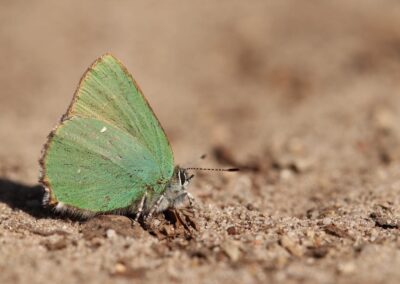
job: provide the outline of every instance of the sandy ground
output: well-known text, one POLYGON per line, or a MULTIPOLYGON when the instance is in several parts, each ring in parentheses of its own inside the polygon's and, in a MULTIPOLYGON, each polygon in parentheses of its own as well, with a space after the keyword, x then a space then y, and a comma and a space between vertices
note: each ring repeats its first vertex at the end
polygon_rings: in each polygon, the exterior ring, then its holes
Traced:
POLYGON ((400 13, 400 5, 395 1, 292 1, 93 1, 0 1, 0 86, 0 283, 115 283, 205 283, 400 283, 400 277, 400 13), (86 222, 57 215, 41 207, 42 189, 37 182, 39 170, 38 160, 46 136, 66 109, 81 75, 94 59, 107 51, 112 52, 124 62, 139 83, 165 129, 173 147, 176 161, 182 165, 213 166, 237 166, 243 169, 240 173, 199 173, 189 189, 199 202, 193 211, 170 212, 156 218, 152 228, 145 230, 125 216, 103 216, 86 222), (209 155, 203 162, 197 158, 204 153, 209 155))

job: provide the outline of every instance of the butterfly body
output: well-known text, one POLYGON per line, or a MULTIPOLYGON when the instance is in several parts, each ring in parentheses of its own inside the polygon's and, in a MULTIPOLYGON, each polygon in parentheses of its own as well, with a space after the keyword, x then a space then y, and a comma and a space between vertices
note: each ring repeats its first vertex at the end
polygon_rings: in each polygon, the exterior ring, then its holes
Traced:
POLYGON ((49 136, 40 162, 42 169, 41 182, 46 190, 45 203, 53 206, 57 211, 65 211, 84 216, 89 216, 105 213, 133 213, 149 215, 177 205, 187 196, 186 187, 190 179, 184 169, 174 165, 172 149, 161 126, 138 86, 124 66, 112 55, 106 54, 95 61, 82 78, 71 104, 61 121, 49 136))

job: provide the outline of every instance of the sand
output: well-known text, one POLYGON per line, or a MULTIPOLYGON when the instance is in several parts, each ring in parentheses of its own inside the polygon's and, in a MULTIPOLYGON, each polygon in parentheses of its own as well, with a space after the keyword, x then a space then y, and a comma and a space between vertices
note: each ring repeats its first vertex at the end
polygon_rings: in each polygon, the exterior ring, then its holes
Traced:
POLYGON ((0 5, 0 86, 0 283, 274 283, 400 283, 400 277, 400 46, 400 5, 394 1, 304 1, 145 1, 3 1, 0 5), (136 224, 127 216, 110 215, 85 220, 59 215, 41 206, 43 188, 38 184, 40 152, 47 135, 65 111, 83 72, 96 58, 106 52, 111 52, 123 61, 141 87, 166 131, 174 151, 176 162, 183 166, 241 167, 240 173, 197 173, 189 189, 198 202, 193 209, 166 212, 157 216, 149 228, 136 224))

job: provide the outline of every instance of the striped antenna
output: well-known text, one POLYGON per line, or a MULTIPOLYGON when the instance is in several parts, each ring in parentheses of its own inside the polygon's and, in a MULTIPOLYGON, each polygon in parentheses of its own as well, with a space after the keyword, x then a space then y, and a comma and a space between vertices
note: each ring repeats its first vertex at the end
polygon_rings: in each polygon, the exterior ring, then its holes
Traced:
POLYGON ((209 168, 202 168, 193 167, 189 168, 184 168, 187 170, 193 170, 210 171, 222 171, 233 172, 240 171, 240 169, 238 168, 229 168, 225 169, 209 168))

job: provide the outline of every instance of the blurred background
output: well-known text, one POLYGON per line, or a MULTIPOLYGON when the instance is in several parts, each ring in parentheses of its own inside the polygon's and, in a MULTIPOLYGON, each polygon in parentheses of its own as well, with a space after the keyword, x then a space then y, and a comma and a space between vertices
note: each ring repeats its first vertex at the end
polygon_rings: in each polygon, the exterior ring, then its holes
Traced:
POLYGON ((124 263, 133 267, 131 278, 140 277, 140 269, 151 270, 153 279, 181 279, 185 284, 196 272, 200 283, 205 275, 232 283, 293 279, 292 283, 310 280, 316 283, 398 283, 399 275, 400 178, 400 1, 345 0, 213 1, 105 1, 22 1, 0 0, 0 183, 0 234, 1 244, 0 270, 4 280, 23 279, 63 283, 73 278, 81 282, 96 274, 106 280, 115 272, 120 255, 131 254, 132 258, 124 263), (82 224, 45 217, 38 198, 30 196, 33 188, 38 194, 39 157, 47 135, 67 109, 81 76, 94 60, 106 52, 111 52, 123 62, 141 87, 170 139, 177 164, 201 166, 240 166, 244 171, 233 175, 203 175, 195 179, 191 191, 204 206, 199 212, 203 228, 201 242, 192 241, 193 248, 201 244, 201 250, 191 253, 185 246, 164 248, 165 243, 150 240, 126 243, 102 240, 101 248, 92 251, 92 244, 82 239, 82 224), (56 228, 73 232, 59 243, 42 245, 44 236, 28 228, 56 228), (177 252, 161 265, 155 264, 170 251, 177 252), (53 274, 48 279, 46 273, 60 267, 61 262, 64 274, 53 274), (240 249, 231 243, 219 245, 225 239, 240 241, 240 249), (226 248, 223 263, 215 247, 226 248), (209 159, 196 163, 201 154, 208 154, 209 159), (225 229, 230 223, 236 226, 227 233, 225 229), (237 265, 240 254, 246 261, 237 265))
POLYGON ((88 66, 103 53, 110 52, 123 61, 143 90, 172 142, 177 162, 186 163, 220 145, 230 148, 239 157, 262 154, 266 145, 295 136, 309 137, 312 148, 320 148, 321 139, 341 139, 357 119, 364 120, 363 113, 376 104, 393 106, 392 102, 398 100, 398 88, 400 53, 400 5, 395 1, 286 1, 184 1, 159 2, 155 1, 41 1, 29 3, 22 1, 0 1, 0 51, 3 56, 0 67, 0 156, 3 172, 12 165, 20 169, 18 178, 29 183, 36 182, 38 169, 37 161, 47 134, 66 110, 81 76, 88 66), (326 133, 328 124, 336 133, 326 133))

